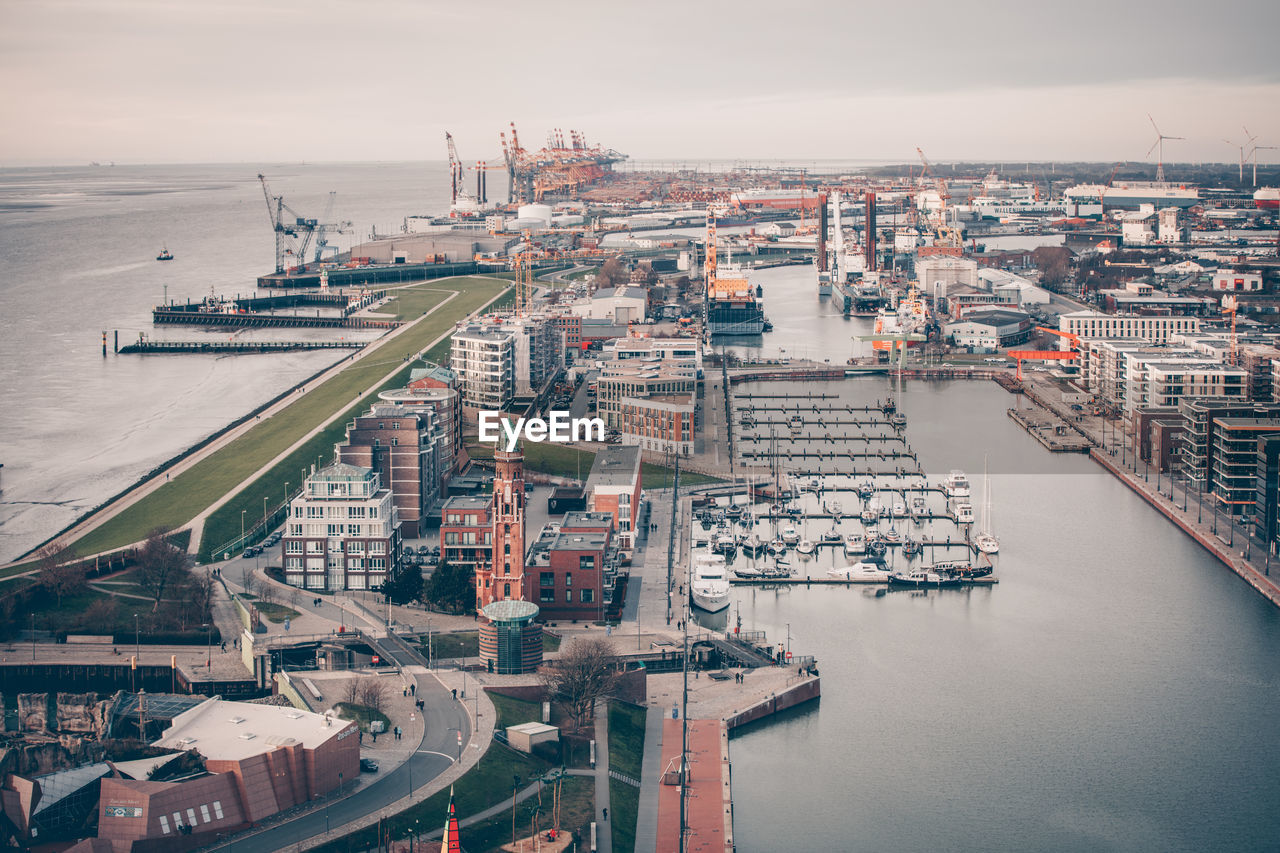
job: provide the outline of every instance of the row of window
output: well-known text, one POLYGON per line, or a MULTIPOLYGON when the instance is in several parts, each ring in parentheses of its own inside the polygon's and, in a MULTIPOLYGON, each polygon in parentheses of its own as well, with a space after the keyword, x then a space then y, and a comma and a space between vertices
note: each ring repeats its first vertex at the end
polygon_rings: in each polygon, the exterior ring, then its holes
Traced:
MULTIPOLYGON (((347 558, 345 564, 346 570, 353 570, 386 571, 386 557, 371 557, 369 558, 347 558)), ((303 559, 299 557, 285 557, 285 568, 289 570, 299 570, 303 568, 303 559)), ((322 558, 307 558, 305 566, 310 570, 323 570, 327 562, 322 558)), ((343 568, 342 558, 338 557, 333 564, 335 568, 343 568)))
MULTIPOLYGON (((159 818, 159 824, 163 834, 169 834, 174 831, 180 832, 184 826, 195 827, 198 823, 195 808, 186 808, 186 823, 184 823, 182 811, 173 811, 172 816, 172 830, 168 816, 161 814, 159 818)), ((202 804, 198 806, 203 823, 208 824, 214 819, 221 820, 224 816, 223 810, 220 801, 212 801, 212 807, 213 817, 211 817, 210 804, 202 804)))
MULTIPOLYGON (((540 603, 554 603, 556 600, 554 589, 543 589, 540 593, 540 603)), ((589 588, 580 589, 580 601, 583 603, 594 603, 594 590, 589 588)), ((573 604, 573 590, 565 590, 565 604, 573 604)))
MULTIPOLYGON (((320 519, 325 518, 338 519, 342 518, 359 519, 369 518, 374 519, 379 518, 379 511, 378 506, 350 506, 319 504, 310 504, 305 506, 305 519, 320 519)), ((293 517, 299 519, 304 518, 304 506, 300 504, 293 507, 293 517)))
POLYGON ((492 545, 492 532, 488 531, 484 532, 482 542, 478 537, 478 533, 473 531, 466 531, 464 532, 446 532, 444 542, 447 545, 476 545, 481 544, 488 545, 492 545))

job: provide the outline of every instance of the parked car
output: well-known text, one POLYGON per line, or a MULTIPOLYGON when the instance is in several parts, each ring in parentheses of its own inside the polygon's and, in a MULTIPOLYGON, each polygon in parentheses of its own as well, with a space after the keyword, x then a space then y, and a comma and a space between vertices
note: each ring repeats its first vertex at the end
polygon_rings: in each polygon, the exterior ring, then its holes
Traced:
POLYGON ((376 761, 366 758, 360 758, 360 768, 361 772, 378 772, 379 766, 376 761))
POLYGON ((420 555, 426 555, 430 553, 430 548, 426 545, 422 545, 417 548, 417 553, 420 555))
POLYGON ((244 549, 242 556, 248 558, 256 556, 261 550, 256 546, 249 546, 244 549))

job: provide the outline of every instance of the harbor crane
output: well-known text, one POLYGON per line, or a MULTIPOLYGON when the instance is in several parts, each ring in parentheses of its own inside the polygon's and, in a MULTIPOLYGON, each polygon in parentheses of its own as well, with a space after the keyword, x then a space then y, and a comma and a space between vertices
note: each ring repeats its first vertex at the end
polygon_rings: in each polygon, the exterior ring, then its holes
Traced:
MULTIPOLYGON (((275 239, 275 273, 286 273, 286 259, 292 256, 294 263, 288 268, 305 267, 308 249, 316 242, 315 260, 319 261, 323 251, 329 244, 324 233, 349 233, 353 224, 348 221, 332 223, 301 216, 284 202, 283 196, 273 195, 264 174, 257 175, 262 187, 275 239)), ((336 192, 331 191, 324 219, 329 218, 336 192)))

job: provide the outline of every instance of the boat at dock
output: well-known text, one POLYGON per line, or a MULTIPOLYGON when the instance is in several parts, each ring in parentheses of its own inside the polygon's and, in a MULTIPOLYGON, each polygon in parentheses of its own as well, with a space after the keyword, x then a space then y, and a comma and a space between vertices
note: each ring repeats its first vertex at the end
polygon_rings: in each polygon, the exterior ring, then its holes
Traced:
POLYGON ((713 545, 712 550, 716 553, 729 558, 735 554, 737 549, 737 542, 731 534, 723 533, 716 536, 713 545))
POLYGON ((783 529, 780 535, 781 540, 788 546, 795 545, 800 542, 800 534, 795 527, 789 525, 783 529))
POLYGON ((880 507, 877 499, 871 497, 867 502, 860 515, 861 520, 864 525, 870 526, 878 523, 880 516, 880 507))
POLYGON ((822 534, 819 539, 818 545, 839 545, 843 543, 844 538, 838 530, 832 529, 832 530, 822 534))
POLYGON ((722 555, 696 555, 693 564, 693 577, 689 587, 693 605, 708 612, 718 612, 727 608, 729 603, 730 585, 726 575, 725 560, 722 555))
POLYGON ((954 468, 949 474, 944 484, 944 489, 948 497, 953 499, 960 498, 968 498, 970 495, 970 486, 967 478, 963 471, 954 468))
POLYGON ((769 543, 766 547, 767 553, 774 555, 782 554, 786 552, 788 549, 787 543, 780 538, 776 538, 769 543))
POLYGON ((156 258, 157 261, 171 261, 174 257, 172 253, 165 247, 163 247, 161 253, 156 258))
POLYGON ((796 547, 797 552, 803 555, 810 555, 814 553, 815 549, 814 543, 811 540, 805 539, 799 542, 796 547))
POLYGON ((888 578, 888 583, 892 586, 900 586, 914 588, 934 588, 957 587, 962 585, 964 579, 959 575, 945 568, 931 566, 908 572, 890 572, 888 578))
POLYGON ((829 577, 858 582, 871 582, 888 583, 891 573, 882 559, 871 558, 846 566, 832 568, 828 572, 829 577))
POLYGON ((845 538, 843 548, 846 556, 857 556, 865 553, 866 549, 866 540, 862 534, 854 533, 850 533, 845 538))
POLYGON ((744 538, 741 543, 742 550, 750 556, 754 557, 763 552, 765 548, 765 544, 758 534, 752 533, 751 535, 744 538))
POLYGON ((980 531, 974 536, 973 543, 979 552, 989 555, 999 553, 999 541, 992 531, 991 520, 991 497, 989 479, 985 459, 984 462, 982 518, 980 531))
POLYGON ((975 519, 973 509, 971 504, 967 502, 960 502, 956 504, 955 513, 955 518, 958 524, 969 524, 973 523, 975 519))

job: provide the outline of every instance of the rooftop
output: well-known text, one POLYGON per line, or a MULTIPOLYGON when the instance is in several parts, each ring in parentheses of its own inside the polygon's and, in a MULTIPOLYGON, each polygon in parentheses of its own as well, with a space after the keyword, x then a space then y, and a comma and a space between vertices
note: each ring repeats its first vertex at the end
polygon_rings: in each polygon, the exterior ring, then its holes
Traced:
POLYGON ((614 523, 613 517, 611 513, 581 511, 573 511, 565 514, 562 524, 562 529, 611 529, 614 523))
POLYGON ((443 506, 444 511, 468 511, 487 510, 491 502, 490 497, 475 495, 464 495, 449 497, 443 506))
POLYGON ((354 731, 354 723, 286 707, 223 700, 215 697, 174 718, 172 725, 153 746, 182 750, 193 748, 210 760, 240 760, 284 746, 300 745, 311 750, 345 731, 354 731))
POLYGON ((587 482, 588 489, 600 486, 627 486, 637 482, 641 459, 641 450, 638 446, 606 445, 597 455, 593 463, 587 482))
POLYGON ((494 602, 482 609, 482 614, 491 621, 527 621, 536 617, 539 612, 539 607, 534 603, 521 600, 508 600, 494 602))
POLYGON ((369 479, 374 473, 372 469, 339 462, 329 465, 312 475, 310 479, 314 481, 330 482, 339 481, 363 481, 369 479))

